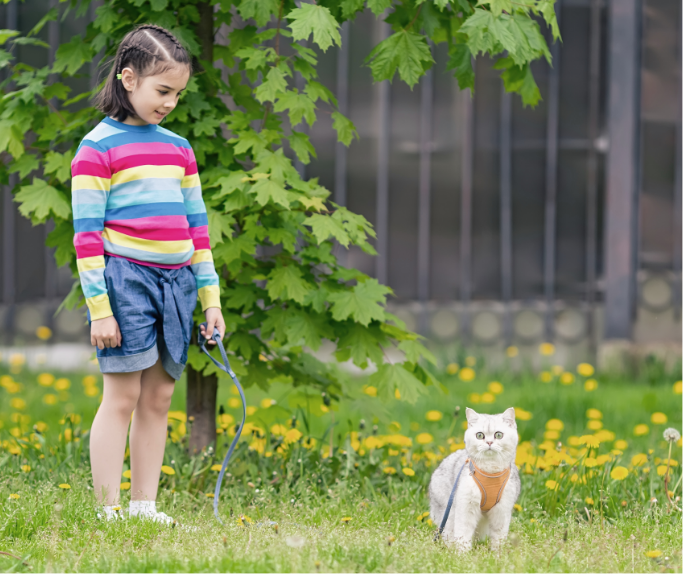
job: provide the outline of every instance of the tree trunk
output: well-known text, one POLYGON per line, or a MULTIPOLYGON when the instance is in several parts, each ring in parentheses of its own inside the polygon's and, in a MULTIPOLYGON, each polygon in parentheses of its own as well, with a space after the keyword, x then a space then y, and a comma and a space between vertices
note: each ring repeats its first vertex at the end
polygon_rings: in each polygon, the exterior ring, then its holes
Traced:
MULTIPOLYGON (((215 442, 216 434, 217 375, 204 376, 187 364, 187 399, 186 408, 189 424, 190 434, 188 448, 191 455, 199 452, 215 442)), ((197 34, 202 48, 200 58, 209 62, 213 62, 214 20, 212 3, 207 2, 200 2, 197 6, 200 16, 200 20, 197 26, 197 34)), ((198 325, 193 325, 191 344, 196 346, 197 340, 198 325)), ((211 349, 207 344, 207 349, 211 349)))

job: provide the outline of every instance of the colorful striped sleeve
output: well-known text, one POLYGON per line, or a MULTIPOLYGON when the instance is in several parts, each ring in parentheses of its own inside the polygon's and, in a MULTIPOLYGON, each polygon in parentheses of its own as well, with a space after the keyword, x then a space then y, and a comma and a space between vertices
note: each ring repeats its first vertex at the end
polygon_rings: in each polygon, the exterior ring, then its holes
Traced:
POLYGON ((107 153, 96 143, 90 140, 84 140, 80 145, 71 164, 72 178, 72 201, 73 219, 75 235, 73 240, 77 255, 77 266, 82 288, 92 321, 114 315, 111 308, 104 275, 105 266, 102 233, 104 229, 105 212, 111 184, 111 172, 107 153))
POLYGON ((195 276, 199 297, 203 311, 212 307, 221 308, 220 299, 219 277, 216 271, 211 251, 208 229, 208 219, 205 205, 203 201, 200 181, 195 157, 191 147, 188 151, 188 162, 181 185, 189 226, 189 230, 194 246, 194 253, 191 260, 191 269, 195 276))

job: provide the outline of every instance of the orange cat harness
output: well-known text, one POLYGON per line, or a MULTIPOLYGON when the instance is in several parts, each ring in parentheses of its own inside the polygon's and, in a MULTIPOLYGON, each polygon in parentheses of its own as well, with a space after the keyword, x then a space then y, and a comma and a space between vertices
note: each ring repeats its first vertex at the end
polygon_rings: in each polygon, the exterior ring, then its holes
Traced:
POLYGON ((500 473, 494 474, 489 474, 484 472, 480 469, 468 458, 466 464, 469 460, 469 466, 470 474, 474 479, 481 493, 481 499, 480 508, 482 512, 487 512, 499 502, 509 477, 511 471, 510 467, 500 473))

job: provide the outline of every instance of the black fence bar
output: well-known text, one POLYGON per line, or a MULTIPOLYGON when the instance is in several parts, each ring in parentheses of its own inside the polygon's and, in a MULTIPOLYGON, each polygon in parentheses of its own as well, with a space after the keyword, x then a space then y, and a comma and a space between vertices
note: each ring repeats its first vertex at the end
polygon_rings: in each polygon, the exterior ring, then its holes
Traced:
MULTIPOLYGON (((546 158, 546 164, 544 230, 544 295, 546 307, 544 321, 544 332, 546 341, 554 341, 554 309, 555 287, 556 245, 557 180, 558 176, 559 103, 560 57, 560 42, 554 42, 550 48, 552 56, 552 66, 549 73, 548 88, 548 96, 546 158)), ((555 5, 558 21, 561 16, 561 2, 558 0, 555 5)))
POLYGON ((423 304, 420 311, 419 332, 427 336, 427 314, 426 305, 430 295, 430 262, 431 182, 430 178, 431 170, 432 129, 433 115, 433 69, 429 69, 421 80, 420 109, 420 145, 418 212, 417 281, 417 290, 418 300, 423 304))
MULTIPOLYGON (((388 284, 388 247, 389 183, 389 163, 391 122, 390 113, 390 83, 386 80, 378 83, 378 101, 377 105, 378 131, 377 180, 376 203, 377 218, 376 227, 377 240, 376 277, 381 284, 388 284)), ((377 23, 379 34, 378 43, 387 38, 391 29, 381 18, 377 23)))
POLYGON ((609 146, 607 172, 605 235, 606 253, 605 262, 605 339, 630 339, 632 334, 632 324, 635 299, 635 259, 637 227, 637 207, 638 180, 640 107, 639 102, 641 1, 637 0, 620 0, 609 3, 610 36, 608 52, 609 66, 609 93, 608 114, 609 146))
POLYGON ((511 143, 512 103, 511 94, 506 91, 501 81, 502 94, 501 99, 500 132, 500 238, 501 260, 501 295, 504 306, 503 327, 503 336, 506 347, 512 343, 512 318, 510 306, 513 288, 512 263, 513 254, 512 245, 513 240, 512 227, 512 147, 511 143))
MULTIPOLYGON (((682 258, 681 244, 682 240, 682 200, 681 196, 682 190, 682 142, 681 116, 683 104, 681 90, 681 78, 679 75, 678 90, 678 115, 676 123, 675 162, 673 199, 673 261, 672 267, 674 275, 673 282, 673 303, 675 320, 680 320, 681 316, 682 294, 681 270, 682 258)), ((682 70, 682 33, 681 24, 683 15, 679 12, 678 17, 677 51, 679 74, 682 70)), ((678 9, 681 10, 681 4, 678 9)))
POLYGON ((460 297, 463 307, 460 319, 461 325, 460 331, 462 343, 468 343, 471 333, 471 324, 470 309, 472 285, 471 277, 472 273, 471 265, 472 257, 472 227, 473 173, 474 149, 474 104, 470 89, 461 92, 462 104, 462 116, 463 128, 462 132, 461 177, 460 265, 460 297))
MULTIPOLYGON (((2 265, 3 269, 3 303, 8 306, 12 306, 16 302, 15 279, 15 207, 12 190, 18 184, 18 174, 14 173, 9 176, 8 185, 4 188, 3 199, 3 219, 2 223, 3 249, 2 265)), ((12 30, 18 30, 18 0, 12 0, 6 7, 6 28, 12 30)), ((17 48, 13 43, 8 50, 17 52, 17 48)), ((6 320, 11 321, 11 311, 6 320)), ((7 327, 12 323, 8 323, 7 327)))
MULTIPOLYGON (((344 116, 348 116, 349 68, 349 55, 350 23, 347 21, 342 24, 340 32, 341 40, 341 46, 337 53, 337 78, 336 94, 339 112, 344 116)), ((347 200, 347 163, 348 157, 347 148, 342 142, 337 142, 335 148, 335 153, 334 200, 338 205, 346 206, 347 200)))
POLYGON ((597 342, 597 335, 595 327, 595 312, 597 272, 598 162, 598 151, 596 147, 600 128, 599 119, 600 97, 601 30, 602 0, 592 0, 591 4, 590 27, 588 133, 592 144, 588 151, 587 164, 586 213, 586 239, 585 262, 586 290, 585 296, 587 309, 586 315, 587 321, 587 329, 590 353, 595 353, 597 342))

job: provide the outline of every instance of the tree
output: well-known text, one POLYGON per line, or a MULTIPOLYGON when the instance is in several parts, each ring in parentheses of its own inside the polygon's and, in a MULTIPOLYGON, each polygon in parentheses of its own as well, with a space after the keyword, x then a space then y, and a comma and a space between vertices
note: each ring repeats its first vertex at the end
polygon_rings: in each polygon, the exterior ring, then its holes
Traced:
MULTIPOLYGON (((192 141, 199 167, 208 216, 213 255, 221 280, 222 306, 227 325, 226 344, 233 368, 244 384, 266 387, 275 381, 316 388, 337 400, 349 383, 335 366, 322 363, 304 351, 304 345, 316 351, 324 338, 336 343, 335 358, 365 368, 371 361, 379 367, 371 380, 382 396, 391 397, 397 389, 405 400, 414 401, 427 384, 438 384, 419 361, 436 362, 419 337, 384 308, 391 289, 357 270, 341 267, 332 252, 333 242, 375 254, 369 239, 376 237, 369 221, 328 199, 330 194, 316 179, 302 180, 292 163, 291 154, 307 165, 316 153, 306 133, 297 129, 304 123, 314 125, 318 105, 330 108, 338 140, 348 146, 358 134, 352 122, 338 111, 334 94, 316 80, 317 52, 301 42, 310 38, 322 52, 340 44, 339 24, 367 8, 391 25, 393 33, 372 49, 366 60, 376 82, 398 77, 412 88, 434 63, 429 43, 449 43, 449 65, 461 88, 474 88, 473 58, 482 53, 494 57, 508 91, 519 93, 525 105, 535 106, 540 97, 529 63, 538 58, 552 59, 538 22, 542 17, 556 39, 560 38, 552 0, 325 0, 297 5, 293 0, 106 0, 85 32, 60 45, 53 64, 37 69, 14 59, 13 45, 49 46, 35 37, 48 21, 58 18, 58 9, 51 9, 25 37, 13 30, 0 30, 0 68, 9 68, 9 77, 1 84, 0 121, 1 182, 7 183, 9 173, 18 173, 20 181, 13 191, 21 213, 36 224, 55 221, 46 244, 55 247, 57 265, 68 264, 77 278, 70 201, 70 163, 80 140, 101 119, 93 108, 70 108, 91 94, 87 92, 69 97, 70 88, 53 76, 79 76, 83 65, 102 49, 111 57, 123 36, 137 23, 154 22, 174 32, 200 64, 166 127, 192 141), (385 362, 385 349, 393 345, 406 355, 403 364, 385 362), (214 43, 215 31, 223 24, 232 25, 227 45, 214 43), (225 84, 214 64, 218 60, 233 70, 225 84), (300 91, 291 85, 295 71, 301 75, 306 86, 300 91), (227 109, 219 95, 230 95, 237 109, 227 109), (258 246, 268 248, 257 256, 258 246)), ((188 365, 188 415, 194 417, 190 448, 200 449, 214 441, 217 379, 228 376, 191 344, 188 365)), ((78 278, 62 305, 72 309, 83 298, 78 278)), ((71 0, 66 9, 84 15, 90 0, 71 0)), ((204 320, 199 310, 194 320, 204 320)))

